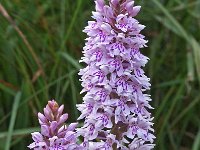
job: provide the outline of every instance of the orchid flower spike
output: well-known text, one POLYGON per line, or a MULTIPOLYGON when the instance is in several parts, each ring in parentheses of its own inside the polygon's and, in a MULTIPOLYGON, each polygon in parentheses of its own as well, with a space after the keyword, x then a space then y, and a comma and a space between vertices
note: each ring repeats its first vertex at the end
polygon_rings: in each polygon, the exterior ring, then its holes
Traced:
POLYGON ((135 18, 142 7, 136 6, 133 0, 95 0, 96 11, 91 13, 94 20, 88 22, 88 26, 83 30, 87 35, 85 47, 83 49, 83 56, 80 62, 84 62, 87 66, 83 69, 80 70, 82 85, 83 89, 80 93, 85 93, 82 104, 76 105, 81 114, 79 120, 84 119, 84 123, 83 127, 77 129, 77 134, 84 138, 82 145, 88 150, 148 150, 153 149, 155 136, 153 134, 154 130, 152 121, 153 119, 149 110, 153 109, 149 103, 151 100, 150 95, 146 94, 146 91, 150 89, 150 79, 145 74, 143 68, 150 59, 141 53, 141 49, 147 46, 147 41, 141 33, 145 26, 140 24, 135 18))
POLYGON ((53 101, 48 101, 48 103, 44 109, 44 114, 40 113, 38 113, 38 118, 41 128, 41 132, 36 132, 32 133, 32 138, 34 142, 28 146, 29 149, 40 150, 82 150, 81 146, 77 145, 76 143, 77 139, 75 131, 74 131, 77 125, 77 123, 72 123, 68 126, 66 126, 65 122, 68 118, 68 114, 67 113, 63 114, 64 106, 64 105, 59 106, 56 101, 52 100, 53 101))

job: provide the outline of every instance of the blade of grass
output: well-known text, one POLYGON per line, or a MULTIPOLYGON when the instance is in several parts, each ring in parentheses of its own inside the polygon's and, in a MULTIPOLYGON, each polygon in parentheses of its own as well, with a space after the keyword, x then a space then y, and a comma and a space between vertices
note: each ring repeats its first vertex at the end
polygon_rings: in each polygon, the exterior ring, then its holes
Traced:
POLYGON ((168 26, 168 25, 165 27, 170 27, 169 29, 173 31, 175 30, 171 28, 176 28, 176 32, 174 33, 177 33, 178 31, 178 35, 179 35, 185 39, 191 46, 193 48, 193 52, 195 60, 196 70, 198 75, 199 83, 200 81, 200 46, 199 44, 193 36, 188 33, 187 32, 180 24, 170 13, 158 0, 152 0, 155 5, 164 13, 169 20, 171 22, 172 26, 168 26))
POLYGON ((163 39, 162 38, 164 34, 163 30, 158 36, 156 39, 152 40, 152 43, 150 49, 150 60, 152 60, 148 63, 150 63, 149 66, 150 64, 149 69, 149 75, 152 81, 154 76, 155 71, 155 67, 157 63, 156 55, 158 51, 160 48, 161 43, 163 39))
POLYGON ((0 83, 0 88, 3 92, 4 91, 13 96, 16 95, 16 92, 9 88, 4 85, 5 84, 0 83))
POLYGON ((198 102, 199 104, 200 100, 200 98, 198 95, 197 98, 190 103, 190 105, 181 112, 180 113, 174 120, 171 124, 171 126, 170 124, 171 128, 175 126, 178 122, 179 121, 183 118, 185 114, 187 114, 192 108, 193 110, 193 107, 197 105, 198 102))
MULTIPOLYGON (((69 37, 71 32, 72 32, 72 29, 74 25, 77 18, 77 16, 79 12, 83 1, 81 0, 80 0, 77 2, 77 6, 74 13, 72 17, 72 21, 71 21, 66 34, 63 38, 62 42, 61 40, 61 45, 60 50, 61 52, 66 50, 65 45, 65 44, 69 37)), ((60 62, 60 57, 56 57, 55 65, 54 66, 52 70, 51 77, 52 79, 52 75, 53 77, 55 73, 58 66, 60 62)))
MULTIPOLYGON (((179 87, 177 92, 173 100, 172 101, 171 105, 168 111, 167 113, 166 111, 166 114, 164 118, 164 120, 161 127, 160 131, 158 133, 157 139, 158 139, 162 136, 163 132, 166 127, 167 123, 168 122, 171 115, 174 109, 174 108, 176 105, 178 101, 182 97, 182 93, 184 89, 184 84, 185 86, 184 81, 179 87)), ((157 140, 157 142, 156 140, 157 144, 161 141, 157 140)))
POLYGON ((33 57, 33 58, 35 61, 38 67, 42 72, 43 76, 44 75, 44 71, 39 59, 36 54, 34 50, 28 41, 26 37, 20 29, 13 20, 8 13, 1 3, 0 4, 0 12, 8 21, 13 27, 22 39, 27 48, 30 52, 33 57))
MULTIPOLYGON (((65 52, 58 52, 57 55, 63 57, 66 61, 67 59, 67 63, 68 62, 78 70, 80 70, 81 66, 78 62, 77 60, 76 60, 71 56, 67 53, 65 52)), ((56 93, 56 98, 59 99, 60 95, 59 97, 61 89, 61 84, 59 81, 57 86, 56 90, 57 88, 56 93)), ((59 70, 60 75, 61 73, 61 72, 64 70, 59 70)), ((60 57, 57 58, 60 60, 60 57)), ((69 65, 68 67, 70 67, 69 65)))
POLYGON ((181 143, 184 137, 185 132, 186 134, 187 128, 189 125, 188 126, 190 118, 188 118, 190 117, 186 118, 185 122, 183 123, 180 130, 179 137, 176 142, 176 144, 178 148, 179 149, 180 149, 181 143))
POLYGON ((199 81, 200 81, 200 46, 198 42, 193 38, 192 37, 191 41, 193 49, 193 53, 195 60, 194 61, 196 65, 196 68, 199 81))
POLYGON ((78 111, 76 107, 77 101, 77 100, 76 96, 77 98, 76 93, 77 91, 75 87, 74 81, 74 77, 73 76, 69 76, 71 88, 72 94, 72 98, 73 112, 75 117, 74 118, 74 119, 78 118, 78 111))
POLYGON ((194 74, 195 70, 194 65, 193 56, 191 51, 188 51, 187 54, 187 62, 188 72, 187 77, 189 81, 194 81, 195 75, 194 74))
POLYGON ((200 148, 200 127, 199 130, 197 134, 194 142, 192 148, 192 150, 199 150, 200 148))
MULTIPOLYGON (((33 132, 36 132, 40 130, 40 128, 28 128, 24 129, 18 129, 13 131, 11 136, 17 136, 29 134, 33 132)), ((0 140, 2 138, 6 138, 8 134, 8 132, 1 132, 0 135, 0 140)))
POLYGON ((165 87, 178 85, 184 82, 186 80, 184 79, 179 78, 181 77, 180 74, 177 78, 177 79, 171 81, 167 81, 156 85, 153 87, 157 88, 161 88, 165 87))
MULTIPOLYGON (((16 55, 17 61, 21 72, 24 77, 23 81, 27 88, 24 89, 26 89, 26 93, 25 91, 24 95, 25 93, 28 94, 35 91, 34 87, 31 81, 29 74, 28 69, 26 65, 26 64, 23 59, 22 60, 20 55, 16 55)), ((36 104, 39 110, 39 108, 41 109, 40 101, 38 97, 37 96, 33 97, 36 99, 34 99, 36 102, 36 104)))
POLYGON ((171 87, 169 91, 167 92, 169 93, 166 93, 165 97, 164 97, 160 106, 158 107, 154 116, 156 121, 157 119, 158 121, 158 118, 163 110, 164 110, 164 108, 166 105, 170 97, 174 91, 175 89, 175 87, 171 87))
MULTIPOLYGON (((28 100, 29 101, 33 98, 41 93, 45 90, 56 84, 58 81, 61 81, 67 78, 72 75, 72 76, 77 72, 76 70, 72 70, 72 71, 68 73, 63 76, 62 76, 48 84, 47 86, 37 91, 33 94, 28 97, 21 103, 20 102, 19 108, 24 105, 27 104, 28 100)), ((4 121, 5 120, 11 115, 11 112, 8 112, 10 113, 6 113, 8 114, 0 120, 0 126, 4 121)))
POLYGON ((170 13, 158 0, 152 0, 155 5, 162 11, 173 25, 173 27, 177 29, 177 30, 180 34, 180 35, 186 39, 188 40, 186 41, 190 41, 189 37, 187 33, 184 29, 178 22, 170 13))
POLYGON ((170 22, 168 18, 161 16, 157 16, 156 14, 155 18, 157 21, 161 23, 166 27, 176 34, 180 36, 183 36, 181 35, 179 29, 178 31, 176 27, 175 29, 172 23, 173 22, 170 22))
POLYGON ((169 10, 172 11, 178 11, 186 9, 190 7, 193 7, 200 4, 200 1, 198 0, 193 2, 192 2, 188 4, 187 5, 182 3, 182 4, 171 9, 169 10))
POLYGON ((79 64, 77 60, 76 60, 67 53, 63 52, 61 52, 58 54, 67 60, 67 62, 68 62, 77 69, 78 69, 78 70, 82 68, 80 64, 79 64))
POLYGON ((177 150, 177 147, 175 139, 173 136, 173 134, 170 129, 169 127, 169 123, 168 122, 167 129, 167 133, 169 137, 169 139, 174 150, 177 150))
POLYGON ((5 146, 5 150, 9 150, 10 149, 11 141, 12 136, 15 122, 16 117, 19 104, 21 97, 21 92, 18 92, 15 97, 12 109, 12 112, 10 122, 7 136, 5 146))
POLYGON ((71 81, 67 80, 62 88, 62 91, 60 96, 61 102, 62 103, 64 101, 62 101, 64 98, 65 93, 67 90, 70 84, 70 82, 71 81))
POLYGON ((78 0, 76 8, 74 13, 72 17, 72 19, 69 26, 66 34, 61 44, 61 50, 63 51, 65 46, 65 42, 67 41, 69 37, 71 32, 72 32, 73 27, 75 23, 79 12, 82 4, 83 0, 78 0))

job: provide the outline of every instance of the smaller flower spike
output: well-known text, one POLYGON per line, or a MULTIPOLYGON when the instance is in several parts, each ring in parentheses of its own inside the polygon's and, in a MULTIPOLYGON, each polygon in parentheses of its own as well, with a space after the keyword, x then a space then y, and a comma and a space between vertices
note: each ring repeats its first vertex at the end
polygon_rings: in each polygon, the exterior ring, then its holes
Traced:
POLYGON ((67 127, 64 122, 68 119, 68 115, 67 113, 63 114, 64 106, 64 105, 59 106, 56 101, 52 100, 53 101, 48 101, 48 103, 44 109, 44 114, 40 113, 38 113, 38 119, 41 126, 41 133, 37 132, 32 133, 32 139, 35 141, 27 147, 35 150, 79 150, 83 148, 77 144, 76 143, 76 138, 77 140, 76 134, 74 131, 77 125, 77 123, 72 123, 67 127))

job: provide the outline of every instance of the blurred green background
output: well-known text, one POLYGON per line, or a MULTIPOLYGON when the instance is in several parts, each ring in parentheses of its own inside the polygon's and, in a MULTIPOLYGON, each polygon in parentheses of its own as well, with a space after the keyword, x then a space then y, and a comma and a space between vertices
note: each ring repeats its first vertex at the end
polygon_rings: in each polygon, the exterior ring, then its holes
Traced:
MULTIPOLYGON (((82 49, 86 35, 82 31, 90 19, 91 13, 94 8, 93 0, 0 0, 0 107, 0 150, 25 150, 27 145, 32 141, 30 133, 39 129, 38 123, 36 115, 46 104, 49 99, 55 99, 60 103, 65 103, 65 110, 70 116, 68 122, 74 122, 78 115, 75 104, 82 102, 81 88, 78 75, 78 70, 84 65, 77 62, 82 55, 82 49)), ((153 100, 151 104, 156 108, 153 111, 155 133, 157 137, 156 142, 156 149, 161 150, 200 150, 200 43, 200 0, 135 0, 135 3, 141 5, 142 9, 137 18, 141 23, 147 26, 143 33, 149 41, 148 48, 141 50, 151 59, 145 69, 147 75, 151 78, 152 88, 150 92, 153 100)))

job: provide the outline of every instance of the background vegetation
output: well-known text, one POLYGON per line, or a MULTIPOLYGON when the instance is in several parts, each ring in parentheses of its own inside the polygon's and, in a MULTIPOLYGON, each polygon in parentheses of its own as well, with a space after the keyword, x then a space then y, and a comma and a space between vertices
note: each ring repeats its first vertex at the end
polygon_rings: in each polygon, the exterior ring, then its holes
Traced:
MULTIPOLYGON (((65 111, 70 114, 69 122, 75 121, 78 115, 75 105, 77 103, 81 103, 83 97, 79 93, 81 88, 77 73, 83 64, 79 64, 78 61, 82 55, 82 49, 86 35, 81 31, 90 19, 92 9, 94 10, 93 0, 50 0, 46 1, 42 0, 0 0, 0 7, 0 150, 24 150, 31 141, 30 132, 38 130, 38 122, 36 116, 37 112, 42 110, 48 100, 55 98, 60 104, 65 103, 65 111)), ((152 89, 150 92, 153 100, 152 105, 156 108, 153 112, 157 139, 156 142, 156 149, 161 150, 200 150, 200 144, 200 48, 199 44, 200 38, 200 0, 136 0, 136 3, 142 5, 142 10, 137 19, 148 27, 143 31, 149 41, 149 47, 142 51, 152 59, 145 68, 147 73, 151 77, 152 89)))

